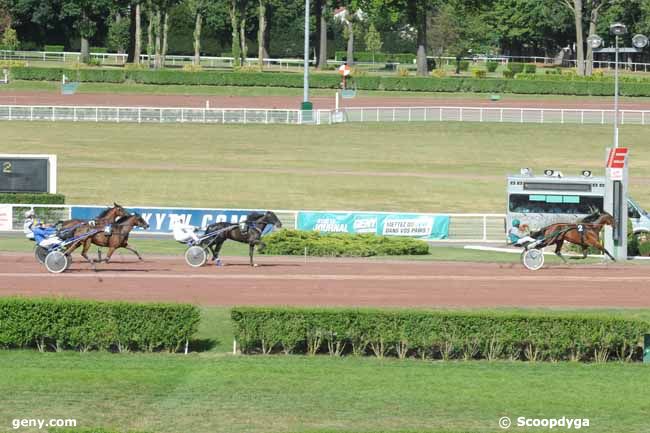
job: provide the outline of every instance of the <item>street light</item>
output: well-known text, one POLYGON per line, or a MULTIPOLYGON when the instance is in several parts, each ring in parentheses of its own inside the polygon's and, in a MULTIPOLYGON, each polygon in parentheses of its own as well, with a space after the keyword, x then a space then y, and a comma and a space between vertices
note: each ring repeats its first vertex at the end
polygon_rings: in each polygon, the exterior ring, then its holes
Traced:
MULTIPOLYGON (((608 161, 606 176, 606 188, 604 200, 604 209, 615 217, 617 226, 615 230, 609 227, 605 229, 605 248, 612 253, 618 259, 627 259, 627 191, 628 177, 627 166, 623 166, 622 170, 617 167, 618 172, 614 174, 614 166, 608 161)), ((645 35, 637 34, 632 39, 633 48, 619 48, 619 37, 627 34, 627 27, 621 23, 612 23, 610 27, 610 34, 615 36, 615 48, 600 48, 602 44, 602 38, 596 35, 590 35, 587 40, 594 52, 607 53, 615 53, 614 134, 614 148, 619 148, 619 52, 632 53, 637 53, 648 45, 648 39, 645 35)), ((616 152, 613 148, 607 156, 616 152)))

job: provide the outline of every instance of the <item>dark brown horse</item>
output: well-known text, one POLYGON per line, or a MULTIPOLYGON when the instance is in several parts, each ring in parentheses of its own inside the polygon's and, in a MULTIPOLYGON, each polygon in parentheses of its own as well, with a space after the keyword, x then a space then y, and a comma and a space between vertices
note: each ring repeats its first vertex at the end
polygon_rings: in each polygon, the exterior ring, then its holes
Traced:
POLYGON ((111 226, 110 235, 103 230, 87 238, 83 242, 83 249, 82 254, 85 258, 88 250, 92 244, 102 247, 107 247, 108 251, 105 259, 99 259, 95 262, 109 262, 115 250, 119 248, 124 248, 132 252, 137 256, 139 260, 143 260, 136 250, 128 246, 128 240, 130 233, 134 227, 140 227, 144 229, 148 229, 149 225, 138 212, 133 214, 119 219, 111 226))
POLYGON ((278 228, 282 228, 282 224, 278 217, 271 211, 267 211, 263 214, 255 213, 248 215, 246 223, 247 230, 243 233, 240 224, 222 222, 213 224, 207 227, 205 233, 206 235, 222 229, 222 232, 214 238, 208 241, 207 247, 212 252, 213 260, 218 259, 220 250, 224 242, 228 239, 243 243, 249 244, 250 266, 256 266, 253 259, 254 249, 257 244, 259 252, 265 245, 261 239, 263 233, 268 225, 272 225, 278 228))
POLYGON ((556 245, 555 254, 559 257, 566 263, 566 259, 561 255, 561 249, 565 241, 573 244, 578 245, 582 248, 583 259, 587 257, 587 251, 588 247, 593 247, 605 254, 615 262, 614 258, 604 247, 600 241, 600 233, 605 225, 609 225, 615 228, 615 221, 611 214, 604 212, 599 212, 597 219, 594 214, 584 219, 590 222, 580 222, 572 224, 564 223, 558 223, 550 225, 538 231, 530 234, 532 237, 544 239, 534 247, 541 248, 551 245, 556 245))

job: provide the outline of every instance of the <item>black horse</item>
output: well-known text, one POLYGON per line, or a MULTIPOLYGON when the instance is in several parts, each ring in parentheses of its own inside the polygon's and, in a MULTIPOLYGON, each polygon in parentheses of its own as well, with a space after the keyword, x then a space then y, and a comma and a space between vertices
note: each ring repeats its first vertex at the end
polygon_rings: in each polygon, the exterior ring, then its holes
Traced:
POLYGON ((224 242, 228 239, 243 243, 249 244, 250 265, 255 266, 253 259, 254 249, 257 244, 260 252, 265 246, 261 239, 262 235, 269 224, 281 229, 282 223, 274 213, 269 210, 262 214, 256 212, 249 214, 244 222, 239 224, 234 223, 222 222, 209 225, 206 229, 205 235, 219 231, 220 233, 206 242, 203 246, 207 247, 211 252, 214 260, 218 259, 221 248, 224 242))

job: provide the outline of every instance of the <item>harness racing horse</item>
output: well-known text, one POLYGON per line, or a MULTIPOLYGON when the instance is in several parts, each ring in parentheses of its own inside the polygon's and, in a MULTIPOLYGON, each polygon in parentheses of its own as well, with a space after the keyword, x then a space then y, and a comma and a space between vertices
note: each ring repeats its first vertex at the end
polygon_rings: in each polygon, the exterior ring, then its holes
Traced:
POLYGON ((555 254, 559 257, 566 263, 566 259, 561 255, 561 249, 565 241, 573 244, 578 245, 582 248, 583 259, 587 258, 587 247, 593 247, 604 253, 615 262, 615 259, 604 247, 600 242, 600 232, 605 225, 609 225, 615 228, 615 221, 612 215, 606 212, 602 212, 598 211, 587 217, 580 222, 574 224, 562 223, 558 223, 550 225, 536 232, 530 233, 533 238, 542 238, 541 242, 535 245, 535 248, 542 248, 554 244, 556 245, 555 254))
POLYGON ((213 256, 213 260, 218 259, 220 250, 224 242, 228 239, 243 243, 249 244, 250 266, 256 266, 253 259, 254 249, 257 244, 260 252, 265 246, 261 239, 263 233, 268 225, 272 225, 278 228, 282 228, 282 223, 272 211, 267 211, 263 214, 255 213, 248 215, 246 223, 247 230, 243 233, 240 225, 231 223, 223 222, 212 224, 207 227, 205 233, 207 235, 216 231, 221 230, 223 231, 218 235, 207 245, 213 256))
POLYGON ((128 246, 128 238, 130 233, 134 227, 140 227, 144 229, 148 229, 149 225, 139 213, 135 213, 117 220, 113 226, 110 234, 101 231, 83 241, 84 246, 82 254, 83 256, 92 244, 102 247, 108 247, 107 255, 105 259, 99 259, 95 262, 103 262, 108 263, 115 250, 119 248, 124 248, 132 252, 142 261, 142 258, 136 250, 128 246))
MULTIPOLYGON (((113 207, 109 207, 103 211, 93 220, 95 224, 101 226, 114 223, 117 218, 128 216, 128 212, 120 205, 114 202, 113 207)), ((57 223, 63 229, 69 229, 77 225, 82 225, 90 222, 89 221, 80 219, 71 219, 69 220, 61 221, 57 223)))
MULTIPOLYGON (((105 227, 114 223, 119 219, 129 216, 129 213, 120 205, 114 202, 114 206, 108 208, 103 211, 94 219, 89 221, 78 219, 73 219, 59 222, 60 226, 59 233, 65 233, 61 238, 64 239, 74 237, 78 237, 93 230, 101 230, 105 227)), ((84 243, 84 248, 80 254, 90 263, 94 262, 87 256, 87 249, 84 243)), ((82 243, 80 242, 71 246, 69 250, 70 253, 79 247, 82 243)))

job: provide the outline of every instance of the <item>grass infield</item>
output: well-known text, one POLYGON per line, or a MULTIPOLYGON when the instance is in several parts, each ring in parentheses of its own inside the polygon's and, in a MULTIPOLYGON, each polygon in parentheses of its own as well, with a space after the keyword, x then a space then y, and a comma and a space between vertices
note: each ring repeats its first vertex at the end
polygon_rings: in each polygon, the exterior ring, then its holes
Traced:
MULTIPOLYGON (((65 195, 69 203, 105 204, 115 201, 128 205, 141 205, 289 209, 330 209, 437 212, 505 212, 505 177, 523 166, 531 167, 539 173, 545 168, 561 169, 566 175, 588 168, 600 175, 611 131, 609 126, 489 124, 469 123, 353 124, 331 126, 193 125, 50 123, 3 122, 0 126, 3 142, 0 152, 21 153, 51 153, 59 155, 59 191, 65 195)), ((646 147, 647 128, 625 125, 621 130, 621 142, 630 147, 631 194, 641 203, 650 206, 650 191, 646 187, 650 165, 650 148, 646 147)))
POLYGON ((0 425, 9 430, 13 418, 75 418, 79 427, 101 426, 121 431, 132 430, 156 432, 307 432, 316 430, 365 432, 378 431, 497 432, 499 417, 558 418, 589 418, 591 432, 624 431, 630 433, 647 431, 647 412, 650 407, 643 398, 650 384, 646 366, 611 363, 606 365, 505 362, 430 362, 345 358, 286 356, 237 357, 214 354, 175 355, 151 354, 118 355, 102 353, 39 353, 28 351, 0 352, 0 370, 12 372, 0 376, 0 388, 8 391, 0 395, 0 425))

